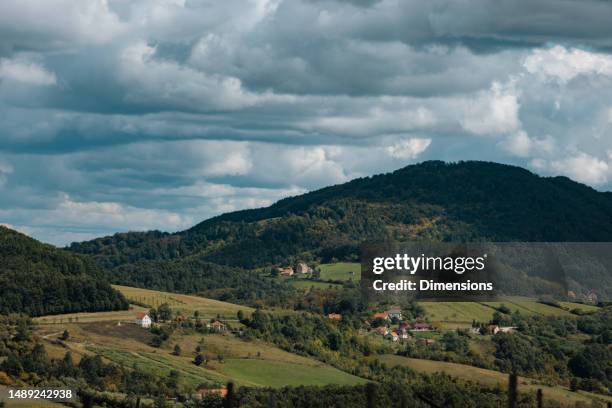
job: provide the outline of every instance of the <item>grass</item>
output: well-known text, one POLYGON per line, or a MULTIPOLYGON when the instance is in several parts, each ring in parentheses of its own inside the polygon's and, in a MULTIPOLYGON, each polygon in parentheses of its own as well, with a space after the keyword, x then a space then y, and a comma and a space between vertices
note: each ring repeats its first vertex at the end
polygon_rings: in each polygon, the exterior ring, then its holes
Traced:
POLYGON ((177 371, 179 374, 179 383, 189 385, 193 387, 205 382, 209 382, 220 385, 226 383, 230 378, 207 368, 201 366, 199 367, 191 363, 191 358, 187 357, 174 356, 161 351, 151 352, 125 350, 114 348, 99 346, 88 346, 87 349, 92 352, 100 355, 106 359, 120 365, 130 368, 134 367, 152 374, 158 377, 167 377, 171 371, 177 371))
POLYGON ((320 364, 316 366, 291 363, 286 362, 254 359, 228 359, 224 363, 217 366, 226 374, 234 378, 239 382, 248 382, 253 383, 258 386, 265 386, 277 388, 288 386, 310 385, 321 386, 329 384, 348 385, 364 384, 366 380, 349 374, 332 367, 320 364))
POLYGON ((357 263, 338 262, 338 263, 323 264, 319 265, 320 273, 320 279, 323 280, 346 281, 352 280, 353 281, 359 281, 361 276, 361 265, 357 263))
POLYGON ((560 301, 560 305, 568 310, 571 310, 576 309, 586 313, 592 313, 598 311, 600 308, 596 306, 579 303, 570 302, 566 302, 560 301))
MULTIPOLYGON (((494 386, 498 384, 502 386, 506 386, 508 381, 508 375, 500 372, 466 365, 446 362, 416 359, 393 355, 381 355, 380 360, 389 366, 403 366, 408 367, 416 371, 430 374, 438 372, 443 372, 451 376, 489 386, 494 386)), ((590 403, 595 398, 602 400, 612 400, 612 398, 589 393, 577 392, 571 392, 567 388, 559 386, 549 386, 541 384, 531 379, 519 377, 519 392, 536 394, 535 393, 539 387, 543 390, 544 398, 554 400, 558 402, 565 403, 569 402, 573 404, 579 401, 590 403)))
MULTIPOLYGON (((496 301, 486 302, 420 302, 419 304, 425 309, 427 317, 443 329, 452 329, 469 327, 474 319, 480 322, 486 322, 490 321, 494 313, 502 304, 508 307, 512 311, 518 311, 524 315, 545 315, 569 317, 575 316, 567 310, 560 308, 540 303, 537 300, 523 297, 504 297, 496 301)), ((587 312, 597 311, 597 307, 568 302, 560 302, 562 306, 569 309, 578 308, 587 312)))
POLYGON ((112 321, 129 321, 134 320, 136 312, 146 311, 146 308, 138 306, 134 306, 129 310, 106 312, 93 312, 75 313, 56 315, 50 315, 39 317, 32 319, 39 324, 53 324, 78 323, 112 321))
POLYGON ((254 311, 249 307, 197 296, 178 294, 117 285, 112 286, 121 292, 129 301, 140 304, 145 304, 151 307, 156 307, 163 303, 168 303, 172 309, 191 316, 195 311, 199 311, 201 318, 214 318, 218 316, 225 319, 235 319, 238 311, 242 310, 247 316, 254 311))

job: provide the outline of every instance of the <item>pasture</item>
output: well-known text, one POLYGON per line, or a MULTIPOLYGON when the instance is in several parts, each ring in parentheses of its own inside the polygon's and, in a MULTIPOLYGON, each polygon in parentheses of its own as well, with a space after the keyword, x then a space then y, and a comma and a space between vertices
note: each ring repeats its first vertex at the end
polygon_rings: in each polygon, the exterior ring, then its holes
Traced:
POLYGON ((486 322, 490 321, 496 309, 504 305, 508 307, 512 312, 517 311, 524 315, 541 315, 552 316, 573 317, 576 316, 567 311, 575 308, 588 312, 596 311, 598 307, 568 302, 560 302, 562 306, 568 310, 540 303, 537 300, 523 297, 503 297, 495 301, 485 302, 448 302, 424 301, 419 303, 425 310, 427 316, 432 322, 436 323, 443 329, 453 329, 465 327, 469 327, 473 320, 481 322, 486 322))
POLYGON ((340 263, 320 264, 318 267, 320 271, 320 280, 348 281, 351 280, 357 282, 360 280, 361 274, 361 265, 358 263, 338 262, 340 263))
POLYGON ((345 385, 351 385, 364 384, 366 380, 341 371, 333 367, 322 364, 312 365, 305 365, 280 361, 253 359, 227 359, 224 363, 215 365, 219 370, 240 382, 247 382, 259 386, 264 386, 278 388, 286 386, 295 386, 306 385, 321 386, 330 384, 345 385))
POLYGON ((226 319, 235 319, 238 311, 242 310, 247 316, 254 311, 249 307, 201 297, 197 296, 172 293, 117 285, 112 286, 119 291, 131 302, 149 307, 157 307, 164 303, 169 304, 172 309, 190 316, 197 310, 203 319, 220 317, 226 319))

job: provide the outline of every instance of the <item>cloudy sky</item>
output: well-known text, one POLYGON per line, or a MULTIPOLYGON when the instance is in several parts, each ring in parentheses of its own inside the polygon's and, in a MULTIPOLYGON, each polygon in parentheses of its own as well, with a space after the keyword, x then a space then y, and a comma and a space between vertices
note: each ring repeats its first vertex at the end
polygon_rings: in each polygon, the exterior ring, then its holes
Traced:
POLYGON ((322 0, 1 0, 0 5, 0 222, 57 245, 121 231, 159 229, 174 232, 221 212, 265 205, 285 196, 430 159, 454 160, 475 159, 517 164, 543 175, 565 175, 601 190, 612 189, 612 3, 597 1, 498 0, 494 1, 322 0))

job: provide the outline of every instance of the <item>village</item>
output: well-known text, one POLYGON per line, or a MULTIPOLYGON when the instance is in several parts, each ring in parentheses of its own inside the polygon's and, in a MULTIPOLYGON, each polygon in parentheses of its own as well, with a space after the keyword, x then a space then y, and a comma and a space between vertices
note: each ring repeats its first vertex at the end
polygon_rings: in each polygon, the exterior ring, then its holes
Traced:
MULTIPOLYGON (((418 334, 442 332, 440 328, 429 322, 423 321, 423 319, 416 319, 410 322, 404 321, 401 308, 396 306, 382 312, 374 313, 371 321, 364 322, 369 328, 369 333, 379 335, 386 340, 393 342, 411 341, 415 341, 419 344, 427 346, 435 343, 433 336, 421 336, 418 334)), ((474 320, 471 327, 466 332, 472 335, 494 335, 498 333, 512 333, 516 331, 518 327, 512 326, 502 326, 495 324, 483 324, 479 323, 474 320)), ((342 321, 342 315, 337 313, 329 313, 327 316, 329 320, 338 321, 342 321)))

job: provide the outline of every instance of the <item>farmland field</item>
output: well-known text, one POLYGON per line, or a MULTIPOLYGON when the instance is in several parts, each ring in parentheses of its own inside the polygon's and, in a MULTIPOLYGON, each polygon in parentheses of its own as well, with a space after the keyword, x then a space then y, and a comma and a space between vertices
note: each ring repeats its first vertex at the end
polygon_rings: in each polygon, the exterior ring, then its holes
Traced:
POLYGON ((254 310, 249 307, 220 301, 196 296, 171 293, 117 285, 112 286, 121 292, 131 302, 139 304, 145 304, 150 307, 156 307, 163 303, 168 303, 172 309, 190 315, 197 310, 202 318, 213 318, 219 315, 221 318, 234 319, 239 309, 248 315, 254 310))
POLYGON ((137 312, 146 311, 146 308, 138 306, 133 306, 130 310, 106 312, 100 312, 90 313, 86 312, 80 313, 74 313, 58 315, 50 315, 33 318, 34 321, 40 324, 57 324, 77 322, 82 323, 91 322, 114 321, 129 321, 134 320, 134 317, 137 312))
MULTIPOLYGON (((575 316, 568 311, 560 308, 540 303, 533 299, 521 297, 504 297, 496 301, 476 303, 478 302, 418 302, 425 309, 427 317, 433 322, 437 322, 442 329, 451 329, 469 326, 473 320, 481 322, 488 322, 492 317, 496 309, 503 305, 507 306, 512 311, 518 311, 524 315, 534 315, 532 314, 570 317, 575 316)), ((598 307, 568 302, 560 302, 562 306, 571 310, 575 308, 588 312, 597 311, 598 307)))
POLYGON ((320 272, 320 280, 326 280, 349 281, 347 280, 359 281, 361 274, 361 265, 358 263, 353 263, 342 262, 338 263, 323 264, 319 265, 320 272))
POLYGON ((279 387, 288 386, 311 385, 325 385, 329 384, 348 385, 364 384, 366 380, 349 374, 332 367, 321 364, 316 366, 310 365, 304 365, 277 361, 253 359, 230 359, 217 366, 221 371, 235 379, 239 382, 248 382, 260 386, 279 387))
MULTIPOLYGON (((411 368, 416 371, 430 374, 438 372, 443 372, 452 376, 465 380, 480 383, 489 386, 494 386, 499 383, 502 386, 506 386, 508 379, 508 375, 500 372, 466 365, 446 362, 417 359, 393 355, 382 355, 380 360, 389 366, 403 366, 411 368)), ((561 402, 576 402, 581 401, 590 403, 594 394, 579 392, 572 392, 565 388, 560 386, 549 386, 537 383, 533 380, 519 376, 519 392, 524 392, 535 393, 538 388, 542 388, 545 399, 551 399, 561 402)), ((597 398, 612 401, 612 398, 596 395, 597 398)))

